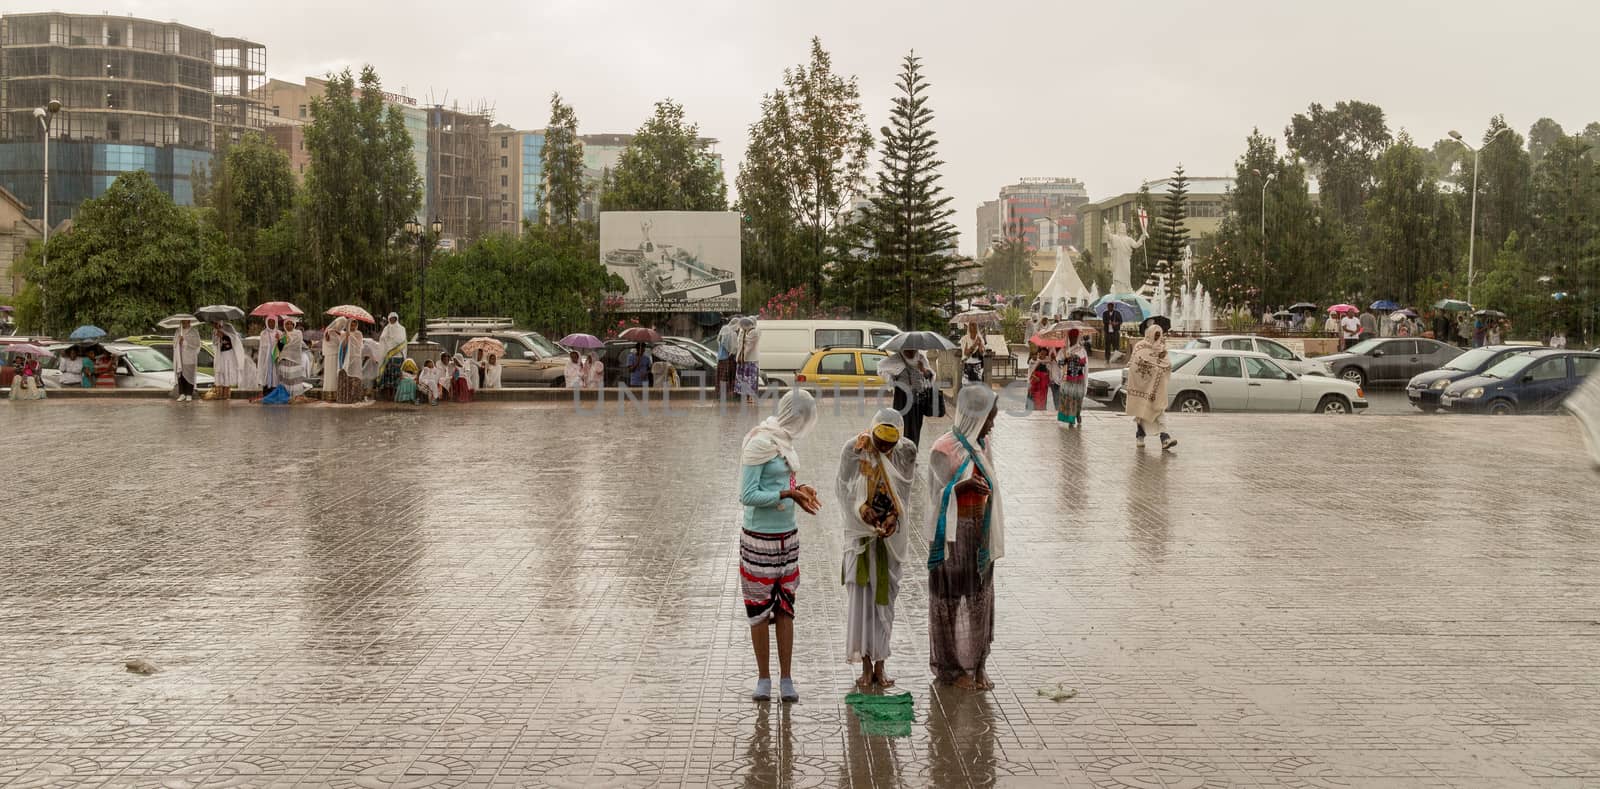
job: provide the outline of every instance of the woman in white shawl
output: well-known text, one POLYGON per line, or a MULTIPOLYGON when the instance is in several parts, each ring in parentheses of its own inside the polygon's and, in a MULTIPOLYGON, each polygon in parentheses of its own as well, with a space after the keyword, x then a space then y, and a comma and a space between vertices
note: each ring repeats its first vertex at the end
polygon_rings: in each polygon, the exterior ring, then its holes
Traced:
POLYGON ((880 360, 877 371, 893 389, 893 408, 904 417, 903 434, 914 445, 920 446, 924 413, 923 408, 925 399, 938 396, 938 390, 934 372, 927 356, 923 351, 908 349, 889 355, 880 360))
POLYGON ((929 463, 929 490, 932 501, 929 558, 929 664, 938 682, 970 689, 992 688, 985 669, 994 635, 994 563, 1004 556, 1004 520, 1001 502, 1001 487, 992 459, 989 437, 997 412, 997 395, 986 386, 963 386, 957 398, 954 429, 933 442, 929 463))
POLYGON ((604 387, 604 362, 597 357, 592 350, 584 354, 582 365, 582 371, 583 387, 589 389, 599 389, 604 387))
POLYGON ((1164 414, 1168 406, 1168 383, 1171 373, 1171 365, 1168 355, 1164 333, 1160 325, 1152 323, 1146 330, 1144 339, 1136 344, 1130 357, 1125 388, 1126 413, 1136 421, 1136 446, 1144 447, 1147 429, 1158 432, 1163 450, 1172 450, 1178 443, 1165 429, 1164 414))
POLYGON ((903 415, 893 408, 878 411, 869 430, 851 438, 843 447, 836 486, 845 538, 841 576, 847 596, 846 660, 852 664, 861 663, 862 672, 856 683, 859 690, 891 687, 895 682, 884 673, 884 660, 889 657, 895 606, 908 539, 908 505, 918 448, 902 434, 903 415))
POLYGON ((818 419, 814 397, 802 390, 792 390, 781 399, 776 415, 765 420, 746 435, 741 450, 740 502, 743 506, 743 526, 740 538, 740 585, 759 676, 752 698, 759 701, 770 700, 771 690, 767 626, 772 625, 777 630, 782 700, 795 702, 799 697, 790 673, 796 596, 799 578, 799 545, 795 507, 815 515, 820 507, 815 489, 796 480, 800 465, 795 443, 808 433, 818 419))
POLYGON ((362 402, 365 393, 364 374, 366 350, 365 339, 356 323, 351 322, 341 338, 338 354, 339 370, 337 380, 338 394, 337 401, 341 404, 352 404, 362 402))
POLYGON ((402 375, 402 367, 406 354, 407 340, 404 327, 399 323, 397 313, 391 311, 377 341, 379 349, 381 366, 376 385, 376 399, 383 401, 393 401, 402 375))
POLYGON ((197 378, 196 369, 201 342, 198 331, 191 320, 181 320, 173 339, 173 358, 177 373, 176 378, 177 401, 188 402, 193 400, 197 378))
POLYGON ((564 384, 567 389, 579 389, 585 386, 585 369, 586 361, 581 358, 578 350, 570 350, 569 357, 564 369, 564 384))
POLYGON ((229 400, 233 388, 253 385, 257 382, 256 372, 240 332, 227 322, 215 321, 213 325, 214 383, 215 399, 229 400))
POLYGON ((487 354, 483 369, 484 389, 502 389, 502 380, 503 366, 494 352, 490 350, 487 354))
POLYGON ((285 317, 283 323, 283 346, 279 352, 277 361, 279 382, 288 390, 290 397, 303 395, 310 387, 305 380, 309 371, 306 365, 306 353, 303 333, 298 327, 293 317, 285 317))
POLYGON ((258 337, 256 368, 257 377, 256 382, 261 391, 264 396, 279 384, 277 361, 279 354, 278 342, 282 335, 278 328, 278 321, 276 317, 269 316, 265 320, 264 327, 258 337))
POLYGON ((325 328, 320 341, 320 347, 323 360, 322 369, 321 391, 322 399, 329 402, 338 401, 339 374, 341 369, 340 362, 344 332, 349 322, 347 318, 338 317, 325 328))
POLYGON ((746 316, 739 319, 738 349, 736 359, 734 388, 737 393, 744 396, 747 403, 753 404, 759 393, 760 383, 759 352, 760 329, 755 318, 746 316))

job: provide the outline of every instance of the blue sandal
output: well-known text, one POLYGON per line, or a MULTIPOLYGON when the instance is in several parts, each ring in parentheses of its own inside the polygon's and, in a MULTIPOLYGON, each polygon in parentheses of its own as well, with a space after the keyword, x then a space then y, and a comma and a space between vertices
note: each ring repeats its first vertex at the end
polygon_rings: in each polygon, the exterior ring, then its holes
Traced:
POLYGON ((771 695, 771 682, 770 678, 759 678, 754 690, 752 693, 752 699, 756 701, 770 701, 771 695))

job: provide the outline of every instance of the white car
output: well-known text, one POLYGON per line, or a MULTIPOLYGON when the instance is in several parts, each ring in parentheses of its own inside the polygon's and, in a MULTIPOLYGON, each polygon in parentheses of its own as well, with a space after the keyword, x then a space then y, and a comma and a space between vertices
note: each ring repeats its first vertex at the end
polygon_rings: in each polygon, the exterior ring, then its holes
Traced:
POLYGON ((1233 350, 1192 349, 1190 358, 1179 364, 1175 360, 1168 388, 1170 410, 1185 412, 1226 411, 1305 412, 1339 414, 1355 413, 1369 406, 1362 389, 1350 381, 1319 375, 1303 375, 1292 372, 1265 353, 1233 350))
POLYGON ((1253 351, 1266 354, 1287 370, 1303 375, 1319 375, 1331 377, 1332 371, 1327 363, 1309 359, 1292 351, 1278 341, 1256 335, 1216 335, 1191 340, 1183 347, 1187 350, 1212 349, 1224 350, 1253 351))
MULTIPOLYGON (((107 342, 100 345, 116 357, 116 388, 170 390, 176 386, 176 374, 171 360, 155 348, 133 343, 107 342)), ((59 364, 62 360, 62 353, 72 346, 68 344, 55 344, 46 347, 56 355, 44 361, 41 372, 41 377, 47 389, 61 389, 59 364)), ((198 388, 210 387, 214 382, 213 376, 200 373, 196 375, 198 388)))

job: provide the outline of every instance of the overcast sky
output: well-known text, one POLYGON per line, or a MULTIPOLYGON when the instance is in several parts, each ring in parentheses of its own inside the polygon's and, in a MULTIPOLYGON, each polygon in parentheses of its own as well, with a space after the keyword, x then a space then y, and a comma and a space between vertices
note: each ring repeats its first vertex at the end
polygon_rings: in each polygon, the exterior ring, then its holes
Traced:
POLYGON ((1367 100, 1382 106, 1391 123, 1426 145, 1457 126, 1472 139, 1500 112, 1522 134, 1539 116, 1552 116, 1571 132, 1600 117, 1592 86, 1593 33, 1600 28, 1600 4, 1592 0, 1499 2, 1391 0, 1258 0, 986 3, 981 0, 457 0, 450 2, 351 0, 18 0, 12 10, 106 11, 180 22, 264 43, 269 75, 292 80, 363 62, 374 64, 388 89, 428 100, 487 101, 500 121, 525 129, 544 126, 550 92, 558 90, 575 106, 584 133, 632 131, 663 96, 680 100, 704 134, 720 139, 731 183, 762 94, 779 84, 784 67, 805 61, 810 35, 820 35, 840 73, 858 75, 870 126, 884 125, 901 57, 912 48, 923 57, 963 250, 971 252, 975 206, 1021 176, 1080 177, 1095 199, 1136 189, 1141 181, 1165 176, 1181 161, 1191 175, 1228 175, 1253 125, 1279 138, 1289 117, 1312 101, 1367 100))

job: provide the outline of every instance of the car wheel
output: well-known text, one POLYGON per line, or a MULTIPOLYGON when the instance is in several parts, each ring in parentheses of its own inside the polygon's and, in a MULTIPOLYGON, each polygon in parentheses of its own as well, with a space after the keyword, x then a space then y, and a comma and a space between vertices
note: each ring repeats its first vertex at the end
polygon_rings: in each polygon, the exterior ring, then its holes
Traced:
POLYGON ((1516 412, 1515 406, 1509 401, 1501 399, 1490 403, 1487 409, 1487 413, 1497 416, 1514 415, 1516 412))
POLYGON ((1126 396, 1124 392, 1118 392, 1112 401, 1115 408, 1121 411, 1125 411, 1127 406, 1126 396))
POLYGON ((1343 397, 1336 395, 1327 395, 1322 398, 1317 407, 1317 412, 1324 414, 1348 414, 1352 412, 1349 402, 1343 397))
POLYGON ((1174 410, 1184 413, 1204 413, 1209 411, 1209 405, 1204 395, 1196 392, 1184 392, 1177 397, 1174 403, 1174 410))
POLYGON ((1359 367, 1347 367, 1340 371, 1339 375, 1341 379, 1354 384, 1359 387, 1365 388, 1367 381, 1366 375, 1359 367))

